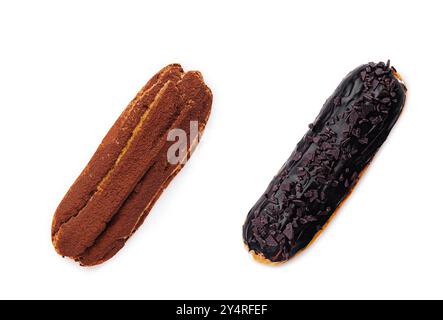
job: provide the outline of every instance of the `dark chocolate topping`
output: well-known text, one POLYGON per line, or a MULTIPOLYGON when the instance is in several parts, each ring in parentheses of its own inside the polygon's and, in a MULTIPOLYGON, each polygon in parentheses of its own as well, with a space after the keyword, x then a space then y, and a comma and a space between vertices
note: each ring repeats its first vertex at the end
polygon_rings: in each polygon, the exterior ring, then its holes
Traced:
POLYGON ((352 190, 361 174, 385 140, 400 114, 405 102, 406 87, 395 77, 395 70, 381 61, 360 66, 351 72, 341 83, 324 105, 316 119, 279 172, 274 178, 264 194, 250 211, 243 228, 244 241, 249 248, 272 262, 285 261, 309 244, 333 214, 340 204, 352 190))

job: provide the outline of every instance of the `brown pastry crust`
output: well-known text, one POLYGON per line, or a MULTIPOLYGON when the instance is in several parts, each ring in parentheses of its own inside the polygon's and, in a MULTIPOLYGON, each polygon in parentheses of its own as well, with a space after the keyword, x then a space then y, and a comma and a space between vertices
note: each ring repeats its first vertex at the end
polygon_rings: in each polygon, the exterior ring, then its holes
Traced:
MULTIPOLYGON (((93 265, 101 263, 113 256, 124 244, 129 237, 137 230, 163 190, 181 168, 182 164, 172 165, 167 160, 167 150, 173 142, 168 142, 166 138, 170 128, 182 128, 190 137, 189 129, 190 121, 198 121, 200 134, 204 128, 209 115, 213 96, 198 72, 184 73, 179 65, 170 65, 162 70, 149 81, 125 110, 111 129, 87 166, 71 188, 56 211, 53 222, 52 237, 55 248, 60 254, 79 260, 82 265, 93 265)), ((186 157, 191 153, 189 147, 186 157)))

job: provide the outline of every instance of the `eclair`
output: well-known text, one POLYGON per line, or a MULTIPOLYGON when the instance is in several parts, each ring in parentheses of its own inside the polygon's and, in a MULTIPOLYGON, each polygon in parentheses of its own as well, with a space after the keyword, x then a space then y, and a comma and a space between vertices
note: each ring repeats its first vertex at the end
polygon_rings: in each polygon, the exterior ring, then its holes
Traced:
POLYGON ((211 110, 212 94, 199 72, 194 71, 184 72, 180 65, 172 64, 162 69, 143 87, 123 112, 109 131, 85 168, 68 191, 55 212, 52 225, 52 243, 59 254, 73 259, 85 266, 97 265, 111 258, 122 248, 130 237, 141 225, 162 192, 185 164, 205 127, 211 110), (177 154, 172 149, 177 142, 170 139, 170 132, 179 130, 186 138, 186 144, 181 146, 180 159, 171 159, 170 154, 177 154), (192 132, 193 125, 196 132, 192 132))
POLYGON ((243 227, 243 241, 258 261, 269 263, 280 263, 286 261, 308 246, 318 235, 351 192, 365 169, 388 136, 403 109, 406 97, 406 87, 397 72, 389 63, 368 63, 358 67, 347 75, 324 105, 319 114, 284 165, 273 179, 266 190, 249 212, 243 227))

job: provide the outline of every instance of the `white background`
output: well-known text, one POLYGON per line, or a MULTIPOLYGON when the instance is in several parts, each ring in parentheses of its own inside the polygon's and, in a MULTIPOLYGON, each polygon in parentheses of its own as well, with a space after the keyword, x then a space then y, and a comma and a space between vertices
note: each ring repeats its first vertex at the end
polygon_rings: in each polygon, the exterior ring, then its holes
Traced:
POLYGON ((0 6, 0 298, 292 298, 443 298, 442 170, 442 140, 443 7, 441 1, 239 1, 1 1, 0 6), (115 258, 97 268, 83 268, 55 254, 50 239, 50 226, 53 213, 64 194, 85 165, 109 128, 140 87, 159 69, 172 62, 180 62, 186 70, 200 69, 214 94, 213 111, 202 141, 191 160, 160 198, 143 226, 115 258), (243 247, 241 232, 246 215, 312 122, 326 99, 349 71, 361 64, 389 58, 404 78, 409 90, 405 111, 359 185, 327 229, 309 249, 283 266, 272 267, 256 263, 243 247))

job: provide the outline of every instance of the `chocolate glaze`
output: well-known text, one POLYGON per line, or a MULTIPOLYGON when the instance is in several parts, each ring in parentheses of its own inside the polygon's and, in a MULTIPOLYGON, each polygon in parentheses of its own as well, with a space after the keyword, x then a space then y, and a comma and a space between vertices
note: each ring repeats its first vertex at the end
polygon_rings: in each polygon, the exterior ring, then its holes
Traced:
POLYGON ((352 71, 340 84, 331 97, 327 100, 316 119, 279 172, 273 179, 265 192, 250 211, 243 228, 244 241, 250 250, 272 262, 279 262, 287 260, 308 245, 327 222, 358 181, 359 176, 372 159, 379 148, 383 144, 401 112, 405 102, 406 88, 397 78, 395 69, 384 62, 364 64, 352 71))

